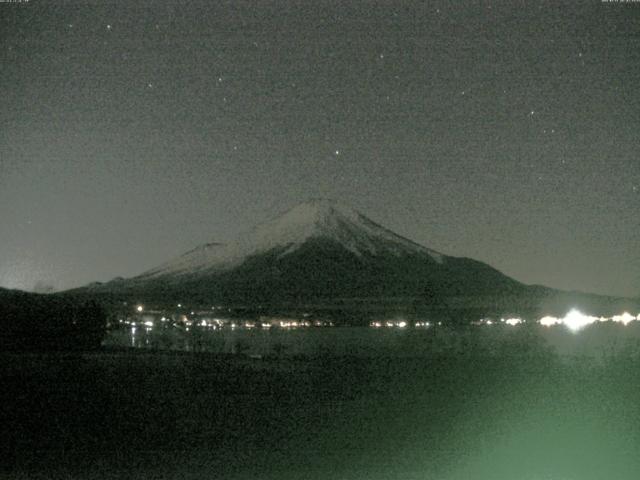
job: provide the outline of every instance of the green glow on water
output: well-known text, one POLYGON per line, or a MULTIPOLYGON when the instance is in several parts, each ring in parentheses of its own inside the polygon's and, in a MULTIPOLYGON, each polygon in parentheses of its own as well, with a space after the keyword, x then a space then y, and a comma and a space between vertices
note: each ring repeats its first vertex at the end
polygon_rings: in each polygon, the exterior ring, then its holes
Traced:
POLYGON ((297 333, 229 333, 228 339, 252 339, 272 352, 272 345, 259 343, 266 339, 292 342, 271 358, 250 358, 252 344, 233 355, 214 353, 191 354, 135 349, 68 359, 55 357, 6 357, 0 367, 14 394, 2 407, 10 413, 7 442, 23 445, 22 452, 39 452, 32 464, 65 478, 117 478, 121 469, 131 478, 319 479, 534 480, 637 480, 640 476, 640 352, 632 326, 600 324, 574 334, 563 328, 487 327, 466 332, 365 329, 330 329, 297 333), (621 341, 619 348, 602 357, 557 355, 545 340, 598 347, 603 334, 621 341), (60 458, 55 448, 64 448, 65 456, 60 458), (32 447, 44 442, 50 450, 32 447), (624 338, 632 348, 622 348, 624 338))

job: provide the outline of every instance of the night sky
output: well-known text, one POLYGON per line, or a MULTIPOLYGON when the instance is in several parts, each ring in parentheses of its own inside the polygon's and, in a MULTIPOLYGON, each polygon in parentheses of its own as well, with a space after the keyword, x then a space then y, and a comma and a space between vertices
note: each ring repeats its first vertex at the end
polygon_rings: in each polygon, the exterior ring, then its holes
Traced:
POLYGON ((225 241, 303 201, 316 197, 338 199, 400 234, 446 254, 480 259, 523 282, 607 294, 640 295, 640 3, 562 2, 410 2, 302 1, 82 2, 24 0, 20 3, 0 3, 0 286, 26 289, 65 288, 137 274, 207 241, 225 241))

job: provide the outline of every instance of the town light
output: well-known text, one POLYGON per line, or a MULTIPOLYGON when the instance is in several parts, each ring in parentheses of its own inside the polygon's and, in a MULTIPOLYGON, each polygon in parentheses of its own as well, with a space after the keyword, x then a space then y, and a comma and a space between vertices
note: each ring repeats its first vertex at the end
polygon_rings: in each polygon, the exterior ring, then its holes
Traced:
POLYGON ((556 317, 550 316, 545 316, 540 319, 539 323, 543 326, 548 327, 561 324, 562 320, 556 317))
POLYGON ((564 317, 563 322, 569 329, 575 332, 592 323, 597 319, 583 314, 579 310, 573 309, 564 317))
POLYGON ((626 326, 629 322, 636 320, 636 317, 633 316, 627 312, 625 312, 621 315, 616 315, 611 318, 615 322, 621 323, 626 326))

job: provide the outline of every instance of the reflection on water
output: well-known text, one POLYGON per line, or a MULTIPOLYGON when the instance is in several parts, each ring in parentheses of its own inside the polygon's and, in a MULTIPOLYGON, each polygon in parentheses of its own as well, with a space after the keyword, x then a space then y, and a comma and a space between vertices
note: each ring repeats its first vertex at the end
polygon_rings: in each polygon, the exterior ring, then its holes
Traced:
POLYGON ((132 326, 130 332, 130 344, 132 347, 136 347, 136 330, 137 330, 136 326, 132 326))
POLYGON ((453 329, 444 326, 395 328, 342 327, 336 328, 207 328, 195 326, 186 329, 169 326, 152 327, 140 325, 128 326, 110 332, 104 342, 106 346, 132 347, 149 349, 230 354, 242 354, 259 357, 272 356, 307 356, 346 355, 362 357, 383 356, 416 357, 443 354, 465 354, 481 352, 498 355, 506 352, 533 353, 539 350, 552 351, 563 356, 602 358, 618 354, 640 352, 640 325, 638 321, 625 326, 612 323, 604 323, 592 325, 575 332, 561 326, 547 327, 538 325, 516 326, 499 325, 453 329))

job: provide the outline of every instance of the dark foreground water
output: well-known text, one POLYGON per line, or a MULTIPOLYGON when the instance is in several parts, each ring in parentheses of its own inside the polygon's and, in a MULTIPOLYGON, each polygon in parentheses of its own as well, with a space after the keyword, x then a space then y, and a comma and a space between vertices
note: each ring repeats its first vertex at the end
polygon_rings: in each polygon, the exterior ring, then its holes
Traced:
POLYGON ((2 478, 113 479, 117 478, 166 479, 341 479, 544 480, 638 479, 640 472, 640 359, 632 348, 625 347, 597 358, 556 355, 532 332, 510 330, 476 341, 466 340, 466 349, 440 348, 433 342, 430 350, 420 344, 430 337, 388 331, 384 348, 365 349, 370 340, 346 341, 337 330, 323 332, 348 350, 360 343, 369 356, 356 349, 350 355, 321 343, 293 335, 292 345, 259 359, 240 354, 175 352, 134 349, 82 354, 0 355, 2 453, 2 478), (289 354, 299 344, 310 346, 306 354, 289 354), (414 349, 422 349, 420 357, 408 355, 414 349))

